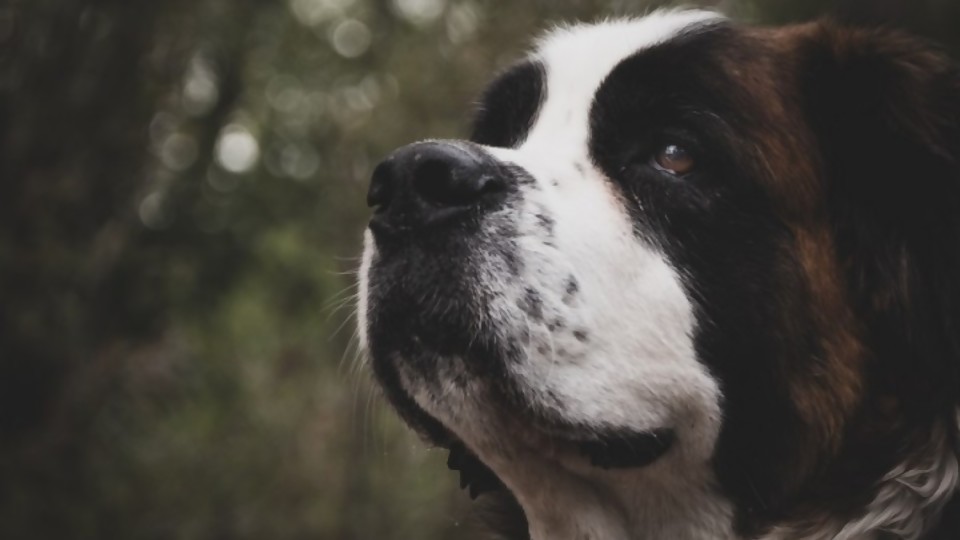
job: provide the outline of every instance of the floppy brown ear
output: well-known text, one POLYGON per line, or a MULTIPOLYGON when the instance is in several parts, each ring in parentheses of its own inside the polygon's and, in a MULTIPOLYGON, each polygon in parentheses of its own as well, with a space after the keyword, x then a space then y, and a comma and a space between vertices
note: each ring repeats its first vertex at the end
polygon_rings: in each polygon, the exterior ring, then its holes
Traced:
POLYGON ((960 169, 960 77, 956 66, 947 56, 919 40, 894 31, 853 29, 821 22, 801 50, 801 98, 820 148, 829 212, 838 253, 852 291, 852 300, 871 359, 881 364, 883 373, 874 385, 901 398, 906 413, 927 417, 953 409, 960 396, 960 169))

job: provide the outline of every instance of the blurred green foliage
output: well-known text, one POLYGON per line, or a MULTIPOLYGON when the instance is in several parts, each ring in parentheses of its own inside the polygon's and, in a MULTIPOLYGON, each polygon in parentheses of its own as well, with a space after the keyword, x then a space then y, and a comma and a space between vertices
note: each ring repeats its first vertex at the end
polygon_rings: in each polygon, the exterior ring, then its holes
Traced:
MULTIPOLYGON (((371 165, 393 148, 419 138, 463 136, 472 100, 492 74, 522 53, 533 35, 557 22, 642 12, 667 2, 611 0, 496 2, 485 0, 10 0, 0 4, 0 539, 199 539, 203 538, 428 539, 473 538, 470 528, 458 521, 468 503, 443 465, 444 453, 426 450, 384 407, 352 345, 353 278, 366 214, 363 197, 371 165)), ((853 18, 897 22, 956 47, 960 10, 955 2, 748 0, 709 3, 747 19, 778 22, 805 19, 837 6, 853 18)))

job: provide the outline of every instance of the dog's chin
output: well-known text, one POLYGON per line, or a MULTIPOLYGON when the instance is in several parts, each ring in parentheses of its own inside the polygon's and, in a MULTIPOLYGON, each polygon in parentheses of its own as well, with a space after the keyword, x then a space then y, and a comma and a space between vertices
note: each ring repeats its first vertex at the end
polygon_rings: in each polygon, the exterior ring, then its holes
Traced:
POLYGON ((480 455, 480 460, 496 456, 509 458, 514 455, 534 455, 576 468, 619 469, 641 468, 653 464, 671 449, 676 439, 675 432, 669 425, 640 430, 630 426, 593 426, 573 422, 565 418, 561 410, 530 401, 529 392, 503 368, 507 362, 516 361, 507 349, 487 346, 481 356, 486 369, 480 370, 470 367, 479 361, 474 350, 451 357, 441 357, 433 353, 422 353, 419 360, 399 367, 401 384, 414 402, 428 415, 434 418, 452 434, 454 438, 434 442, 451 450, 450 467, 461 471, 461 483, 473 493, 492 485, 469 456, 480 455), (424 366, 423 357, 431 357, 435 367, 430 373, 420 373, 424 366))

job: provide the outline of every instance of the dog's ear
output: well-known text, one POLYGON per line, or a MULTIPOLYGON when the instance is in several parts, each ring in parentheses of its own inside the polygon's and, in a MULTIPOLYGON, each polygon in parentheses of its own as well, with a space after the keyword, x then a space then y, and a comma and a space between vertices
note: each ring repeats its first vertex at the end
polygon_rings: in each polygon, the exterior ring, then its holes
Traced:
POLYGON ((820 147, 821 165, 837 252, 849 281, 852 298, 872 360, 882 364, 883 379, 876 384, 900 397, 923 396, 904 405, 917 415, 952 409, 960 395, 960 169, 960 77, 956 66, 947 56, 921 41, 895 31, 852 29, 826 22, 815 25, 800 50, 800 98, 820 147))

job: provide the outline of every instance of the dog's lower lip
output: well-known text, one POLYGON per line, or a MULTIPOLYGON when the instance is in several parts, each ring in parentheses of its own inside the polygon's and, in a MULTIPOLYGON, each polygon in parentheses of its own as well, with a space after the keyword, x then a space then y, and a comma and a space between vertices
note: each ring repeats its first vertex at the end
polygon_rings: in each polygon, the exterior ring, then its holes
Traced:
POLYGON ((644 432, 603 435, 591 440, 578 442, 580 452, 589 459, 593 466, 605 469, 634 468, 643 467, 651 464, 665 454, 671 447, 675 439, 674 430, 664 428, 644 432))

